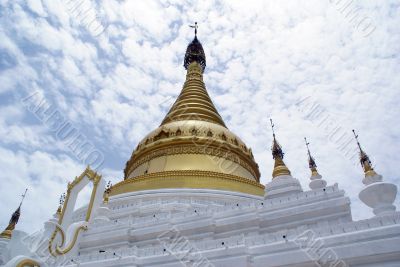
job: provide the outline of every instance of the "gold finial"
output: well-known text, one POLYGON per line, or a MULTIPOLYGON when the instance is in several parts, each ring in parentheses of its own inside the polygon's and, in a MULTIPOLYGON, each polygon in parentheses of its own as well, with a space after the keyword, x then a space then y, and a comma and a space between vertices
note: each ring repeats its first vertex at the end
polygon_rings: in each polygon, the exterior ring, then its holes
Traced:
POLYGON ((317 166, 314 159, 311 155, 310 151, 309 146, 310 143, 307 140, 305 136, 304 138, 307 149, 308 156, 309 160, 309 167, 311 171, 311 176, 318 176, 319 174, 317 170, 317 166))
POLYGON ((9 239, 11 239, 13 230, 15 229, 15 227, 19 220, 21 212, 21 207, 24 199, 26 195, 28 189, 26 189, 24 193, 20 196, 22 196, 22 198, 18 207, 12 215, 8 225, 6 229, 0 234, 0 238, 9 239))
POLYGON ((283 175, 290 175, 290 172, 283 161, 284 154, 281 147, 277 141, 276 138, 274 128, 275 124, 274 126, 272 119, 270 119, 271 126, 273 134, 273 142, 271 150, 272 150, 272 154, 274 161, 275 159, 274 169, 272 174, 273 178, 283 175))
MULTIPOLYGON (((181 92, 177 99, 161 123, 162 126, 174 121, 194 120, 199 121, 206 121, 218 124, 226 128, 224 121, 211 100, 203 81, 203 75, 206 65, 206 57, 202 46, 195 36, 195 38, 187 47, 184 59, 184 66, 187 71, 186 79, 181 92), (203 108, 199 108, 200 105, 203 108)), ((195 28, 195 35, 197 31, 197 22, 195 25, 191 25, 191 27, 195 28)))
POLYGON ((197 33, 198 25, 196 21, 195 24, 196 25, 190 25, 188 26, 195 29, 195 37, 197 37, 197 33))
POLYGON ((356 133, 354 129, 352 130, 356 140, 358 147, 360 151, 359 153, 361 166, 362 166, 366 177, 369 176, 374 176, 378 174, 376 173, 371 165, 372 164, 367 154, 362 149, 358 139, 358 135, 356 133))

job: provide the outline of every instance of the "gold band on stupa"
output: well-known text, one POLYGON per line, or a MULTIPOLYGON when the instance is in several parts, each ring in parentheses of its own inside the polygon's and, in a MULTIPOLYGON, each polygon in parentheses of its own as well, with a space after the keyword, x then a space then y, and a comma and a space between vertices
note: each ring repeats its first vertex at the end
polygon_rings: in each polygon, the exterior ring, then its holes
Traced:
POLYGON ((275 160, 274 167, 272 175, 273 178, 284 175, 291 175, 291 174, 289 170, 281 158, 277 157, 275 160))
POLYGON ((257 182, 248 179, 233 175, 207 171, 191 170, 180 170, 178 171, 167 171, 147 174, 136 177, 133 179, 128 179, 114 185, 112 188, 110 196, 131 192, 135 192, 145 190, 152 190, 166 188, 209 189, 231 191, 255 195, 264 196, 264 186, 257 182))
POLYGON ((195 120, 207 121, 218 124, 224 127, 226 127, 222 119, 208 94, 204 84, 202 70, 200 64, 194 61, 188 66, 186 78, 182 91, 164 119, 160 125, 164 125, 172 121, 195 120))

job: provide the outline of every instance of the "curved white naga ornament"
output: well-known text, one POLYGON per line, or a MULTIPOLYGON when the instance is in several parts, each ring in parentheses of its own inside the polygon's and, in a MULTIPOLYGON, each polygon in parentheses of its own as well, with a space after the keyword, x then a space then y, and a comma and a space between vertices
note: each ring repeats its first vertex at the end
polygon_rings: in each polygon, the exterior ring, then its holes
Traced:
POLYGON ((49 245, 48 247, 50 254, 56 257, 63 255, 72 254, 76 247, 75 245, 80 237, 80 232, 87 230, 88 225, 92 219, 93 211, 96 211, 103 199, 103 190, 105 186, 105 182, 100 175, 95 172, 88 167, 87 167, 83 173, 72 182, 68 184, 67 194, 66 197, 58 223, 54 223, 55 229, 49 241, 49 245), (76 202, 79 192, 83 190, 89 183, 93 183, 93 187, 89 203, 87 207, 86 215, 84 221, 73 222, 72 218, 76 202))

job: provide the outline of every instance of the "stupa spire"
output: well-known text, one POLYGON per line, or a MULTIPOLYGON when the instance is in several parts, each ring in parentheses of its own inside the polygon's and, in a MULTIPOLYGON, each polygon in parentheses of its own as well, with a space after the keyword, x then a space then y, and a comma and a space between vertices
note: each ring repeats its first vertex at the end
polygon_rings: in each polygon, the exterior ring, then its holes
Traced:
POLYGON ((112 196, 127 192, 165 188, 194 188, 223 190, 258 195, 263 195, 263 186, 259 183, 260 173, 252 152, 241 139, 228 129, 213 103, 206 89, 203 79, 206 62, 206 56, 197 35, 199 29, 197 23, 193 25, 194 31, 194 38, 188 45, 184 56, 183 65, 187 71, 186 78, 180 93, 158 128, 147 134, 137 146, 126 165, 124 181, 114 185, 109 195, 112 196))
POLYGON ((271 198, 278 197, 295 193, 303 191, 299 182, 299 181, 291 176, 291 173, 285 164, 283 160, 284 154, 281 147, 276 138, 273 120, 271 118, 270 120, 273 136, 273 142, 271 147, 273 159, 275 160, 274 167, 272 174, 272 180, 265 187, 265 198, 271 198))
POLYGON ((272 174, 273 178, 283 175, 289 175, 291 174, 289 170, 286 166, 283 160, 284 154, 280 145, 277 141, 274 129, 274 125, 272 119, 270 119, 271 126, 273 134, 273 143, 271 148, 272 152, 273 159, 275 160, 274 169, 272 174))
POLYGON ((314 159, 311 154, 309 147, 309 145, 310 143, 308 142, 306 137, 304 137, 305 143, 307 148, 308 158, 309 167, 311 171, 311 176, 315 176, 319 175, 318 171, 317 170, 317 166, 314 159))
POLYGON ((363 168, 364 172, 366 178, 369 177, 377 176, 378 175, 375 171, 372 166, 372 164, 368 156, 364 151, 362 148, 358 139, 358 135, 356 133, 354 129, 352 130, 356 140, 359 150, 360 163, 363 168))
POLYGON ((309 167, 311 171, 311 178, 310 176, 311 182, 309 183, 309 187, 314 190, 315 189, 324 188, 326 185, 327 184, 325 180, 323 180, 321 175, 319 174, 317 170, 317 166, 314 159, 311 154, 309 147, 310 143, 308 142, 306 137, 304 137, 305 142, 307 149, 308 159, 309 167))
POLYGON ((21 212, 21 206, 26 195, 28 189, 26 189, 24 193, 23 195, 22 193, 22 198, 18 207, 14 212, 11 217, 9 224, 5 230, 0 234, 0 238, 9 239, 11 239, 13 230, 15 229, 15 227, 19 220, 21 212))
POLYGON ((187 71, 186 79, 182 91, 164 119, 161 124, 161 126, 174 121, 195 120, 206 121, 218 124, 226 128, 226 126, 222 118, 213 103, 206 89, 203 79, 203 73, 206 66, 206 59, 203 48, 197 37, 197 21, 195 24, 190 26, 195 28, 195 36, 192 42, 187 47, 184 59, 184 66, 187 71))
POLYGON ((356 134, 355 130, 352 130, 358 145, 360 158, 360 162, 363 168, 365 176, 362 181, 365 186, 359 193, 359 197, 362 202, 373 209, 373 213, 378 216, 392 214, 396 211, 396 206, 392 204, 395 202, 397 191, 397 187, 395 184, 388 182, 384 182, 382 176, 376 173, 368 156, 362 148, 358 139, 358 135, 356 134))

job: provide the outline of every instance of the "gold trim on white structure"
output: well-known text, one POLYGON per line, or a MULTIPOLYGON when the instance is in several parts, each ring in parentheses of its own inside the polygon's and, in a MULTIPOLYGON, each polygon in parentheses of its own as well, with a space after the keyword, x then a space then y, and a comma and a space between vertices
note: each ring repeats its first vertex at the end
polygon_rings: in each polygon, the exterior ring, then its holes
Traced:
POLYGON ((50 254, 56 257, 67 253, 74 247, 78 237, 79 232, 87 230, 87 226, 81 226, 76 229, 71 243, 66 247, 64 247, 65 243, 65 232, 61 226, 63 222, 72 190, 86 177, 93 183, 93 187, 90 200, 86 214, 85 219, 87 223, 90 219, 91 215, 99 181, 101 180, 101 176, 94 171, 88 166, 85 170, 80 176, 75 178, 71 183, 68 183, 67 193, 65 201, 62 208, 62 211, 55 229, 49 241, 49 245, 48 247, 50 254), (61 239, 61 244, 55 244, 53 247, 53 243, 58 233, 60 233, 61 239))

